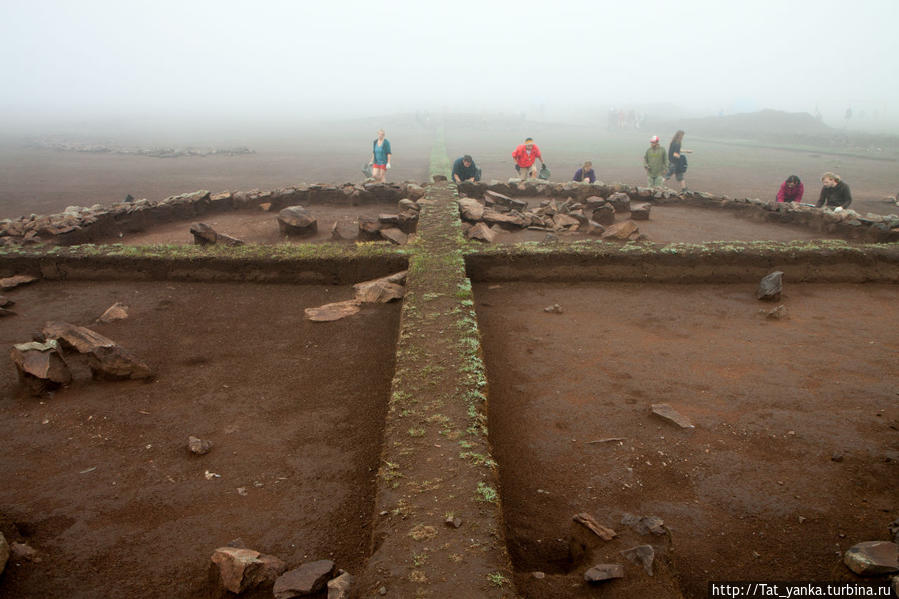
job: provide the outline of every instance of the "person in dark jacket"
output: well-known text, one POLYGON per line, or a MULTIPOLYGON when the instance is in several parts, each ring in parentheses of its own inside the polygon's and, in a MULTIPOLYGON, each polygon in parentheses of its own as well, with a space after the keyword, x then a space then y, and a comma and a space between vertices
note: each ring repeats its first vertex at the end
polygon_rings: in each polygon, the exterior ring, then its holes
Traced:
POLYGON ((822 187, 819 199, 816 205, 818 208, 825 207, 833 209, 840 208, 845 209, 849 207, 852 201, 851 195, 849 187, 837 174, 830 172, 826 172, 822 177, 823 188, 822 187))
POLYGON ((473 182, 480 181, 481 175, 481 169, 476 166, 471 156, 467 154, 455 160, 452 169, 452 180, 457 183, 468 181, 473 182))
POLYGON ((572 181, 581 182, 595 183, 596 179, 595 171, 592 167, 592 161, 586 161, 582 167, 576 170, 572 181))
POLYGON ((776 196, 777 202, 781 203, 784 202, 789 203, 794 202, 798 203, 801 202, 804 192, 804 187, 797 175, 790 175, 781 186, 776 196))
POLYGON ((668 158, 669 168, 664 180, 667 181, 674 175, 677 181, 681 183, 681 188, 682 192, 688 191, 685 179, 685 174, 687 170, 687 159, 685 154, 692 153, 692 150, 682 149, 682 142, 685 132, 682 130, 678 130, 669 145, 668 158))

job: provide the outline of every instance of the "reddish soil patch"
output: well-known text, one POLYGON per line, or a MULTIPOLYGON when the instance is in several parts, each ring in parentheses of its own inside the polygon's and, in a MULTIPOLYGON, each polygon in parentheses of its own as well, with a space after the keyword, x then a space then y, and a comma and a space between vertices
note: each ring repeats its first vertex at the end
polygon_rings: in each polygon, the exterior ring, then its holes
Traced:
POLYGON ((367 305, 356 316, 330 324, 304 321, 303 308, 353 297, 349 287, 236 284, 140 283, 53 283, 45 281, 6 293, 16 301, 17 316, 5 318, 1 336, 4 347, 27 340, 49 318, 84 324, 124 345, 157 369, 155 382, 91 382, 86 366, 75 359, 76 382, 46 399, 23 396, 9 360, 0 371, 0 528, 10 541, 24 540, 40 552, 41 563, 8 564, 0 593, 9 597, 200 597, 206 594, 206 570, 213 550, 239 536, 251 548, 279 556, 291 566, 328 557, 350 572, 359 573, 368 555, 374 487, 386 405, 393 368, 399 305, 367 305), (90 324, 115 300, 130 306, 129 319, 109 324, 90 324), (216 444, 207 456, 193 456, 186 448, 188 434, 211 440, 216 444), (222 475, 207 481, 205 471, 222 475))
POLYGON ((566 538, 573 514, 590 511, 603 524, 617 528, 624 512, 662 517, 673 534, 674 562, 686 597, 705 597, 708 580, 831 580, 844 575, 840 554, 856 542, 886 538, 886 525, 899 513, 899 408, 895 358, 899 353, 899 306, 896 286, 787 285, 784 303, 792 316, 786 320, 770 321, 758 312, 774 306, 754 299, 755 285, 559 284, 478 284, 475 289, 490 387, 490 435, 500 467, 504 518, 520 591, 527 597, 594 597, 579 578, 590 563, 571 569, 566 538), (697 425, 691 432, 649 414, 653 403, 669 403, 697 425), (552 574, 541 581, 525 574, 538 569, 552 574), (546 313, 542 308, 559 303, 562 314, 546 313), (588 443, 610 437, 623 437, 622 442, 588 443))
POLYGON ((277 212, 264 212, 260 210, 244 211, 210 214, 193 220, 172 222, 156 225, 144 232, 127 234, 115 241, 134 245, 173 244, 193 244, 193 238, 189 231, 191 223, 200 221, 210 225, 218 232, 238 238, 248 243, 271 244, 286 242, 295 243, 313 243, 332 242, 331 229, 334 223, 339 220, 353 221, 358 225, 359 216, 375 218, 380 214, 396 214, 397 208, 395 203, 380 205, 350 206, 315 204, 304 205, 318 221, 318 232, 314 236, 285 238, 280 232, 277 220, 277 212))

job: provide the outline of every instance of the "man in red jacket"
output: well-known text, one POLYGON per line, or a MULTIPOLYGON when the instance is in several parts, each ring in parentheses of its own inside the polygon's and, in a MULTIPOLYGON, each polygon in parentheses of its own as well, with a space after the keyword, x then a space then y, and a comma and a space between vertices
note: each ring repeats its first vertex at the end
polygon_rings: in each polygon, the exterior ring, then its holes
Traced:
POLYGON ((539 159, 542 167, 546 166, 544 162, 539 148, 534 142, 531 137, 526 138, 525 143, 518 146, 513 153, 513 158, 515 162, 515 166, 520 178, 536 178, 537 174, 537 169, 534 162, 539 159))

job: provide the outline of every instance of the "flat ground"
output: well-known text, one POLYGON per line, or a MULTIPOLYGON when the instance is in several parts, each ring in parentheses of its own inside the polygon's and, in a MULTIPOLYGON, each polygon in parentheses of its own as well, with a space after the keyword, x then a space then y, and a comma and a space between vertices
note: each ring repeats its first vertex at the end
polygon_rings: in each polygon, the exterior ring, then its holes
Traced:
POLYGON ((863 540, 882 539, 897 510, 899 470, 899 382, 894 356, 899 355, 899 297, 894 286, 786 284, 787 320, 771 321, 758 312, 773 305, 755 300, 753 285, 525 284, 480 284, 475 287, 476 305, 483 336, 490 392, 490 435, 501 474, 503 507, 509 544, 522 593, 528 597, 591 596, 575 571, 567 584, 550 575, 542 581, 525 575, 535 569, 558 575, 569 571, 567 537, 571 516, 584 510, 615 529, 624 512, 661 517, 672 531, 676 566, 686 597, 705 597, 707 580, 832 580, 842 575, 840 552, 863 540), (693 431, 683 430, 650 414, 653 403, 669 403, 696 425, 693 431), (563 314, 545 313, 542 308, 559 303, 563 314), (604 438, 623 438, 620 442, 589 443, 604 438))
POLYGON ((49 319, 83 324, 119 342, 157 369, 155 382, 93 382, 85 365, 73 359, 76 382, 51 397, 39 399, 21 395, 12 363, 7 360, 0 369, 0 528, 10 541, 23 541, 37 549, 42 562, 18 567, 11 561, 3 576, 3 596, 22 598, 119 598, 206 597, 206 568, 213 550, 239 537, 251 548, 278 556, 293 567, 310 560, 330 558, 349 571, 359 573, 368 555, 374 486, 393 364, 400 305, 367 305, 357 316, 333 323, 313 323, 303 319, 303 308, 352 297, 351 287, 232 284, 142 283, 41 283, 5 293, 16 301, 17 316, 5 319, 0 337, 3 347, 25 341, 49 319), (109 324, 93 324, 94 319, 116 300, 130 306, 130 318, 109 324), (213 451, 204 456, 192 456, 185 447, 189 434, 214 441, 213 451), (207 481, 205 471, 221 475, 207 481))

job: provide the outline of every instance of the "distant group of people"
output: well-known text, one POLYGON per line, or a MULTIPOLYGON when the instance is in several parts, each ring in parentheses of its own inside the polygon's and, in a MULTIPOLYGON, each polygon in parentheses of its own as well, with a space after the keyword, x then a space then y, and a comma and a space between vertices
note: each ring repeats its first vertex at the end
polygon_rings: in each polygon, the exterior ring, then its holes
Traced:
MULTIPOLYGON (((656 134, 650 138, 650 146, 644 153, 643 164, 650 187, 659 187, 674 177, 681 185, 681 191, 688 191, 685 176, 687 169, 687 155, 693 151, 682 147, 685 132, 679 129, 673 137, 666 152, 656 134)), ((540 149, 530 136, 512 152, 514 168, 521 179, 548 178, 549 171, 540 149), (538 159, 541 165, 539 174, 536 165, 538 159)), ((826 172, 822 177, 822 187, 816 207, 847 209, 852 201, 850 188, 836 173, 826 172)), ((392 149, 382 128, 373 142, 369 166, 374 182, 386 182, 386 171, 391 168, 392 149)), ((482 172, 469 153, 454 160, 451 173, 452 180, 457 183, 481 181, 482 172)), ((797 175, 790 175, 781 185, 776 196, 777 203, 801 203, 805 188, 797 175)), ((594 183, 597 178, 591 161, 587 161, 574 174, 572 181, 594 183)))

